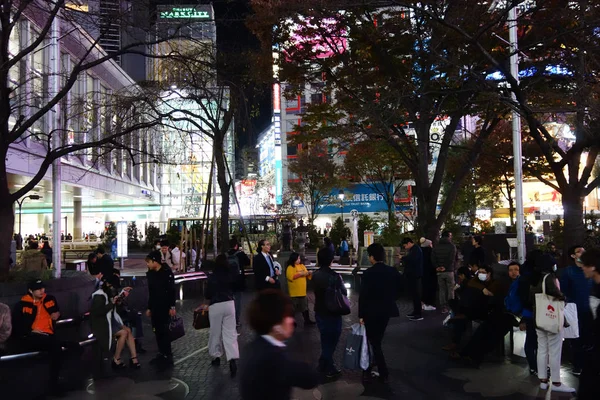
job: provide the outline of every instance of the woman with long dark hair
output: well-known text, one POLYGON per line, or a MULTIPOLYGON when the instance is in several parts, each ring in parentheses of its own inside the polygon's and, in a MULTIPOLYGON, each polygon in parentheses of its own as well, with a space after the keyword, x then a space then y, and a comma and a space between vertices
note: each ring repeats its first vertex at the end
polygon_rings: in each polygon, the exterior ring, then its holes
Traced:
POLYGON ((138 362, 134 337, 130 329, 124 325, 122 320, 115 308, 115 304, 120 301, 124 292, 120 295, 116 295, 115 290, 111 284, 107 281, 103 279, 102 286, 92 294, 92 303, 90 313, 90 319, 92 331, 103 351, 107 354, 112 346, 113 338, 116 338, 116 346, 112 362, 112 368, 117 369, 126 367, 125 363, 120 361, 120 356, 126 344, 130 353, 130 366, 133 368, 140 368, 140 363, 138 362))
POLYGON ((304 319, 304 325, 314 325, 316 322, 311 321, 309 317, 308 301, 306 296, 307 290, 307 279, 312 279, 312 274, 305 266, 302 262, 299 253, 292 252, 286 264, 286 275, 289 294, 291 298, 294 309, 294 317, 297 313, 301 313, 304 319))
POLYGON ((209 354, 213 358, 212 365, 216 366, 220 365, 220 358, 223 354, 223 347, 230 366, 231 377, 234 377, 237 372, 237 366, 236 362, 239 357, 239 351, 237 338, 234 297, 233 292, 233 285, 239 272, 230 267, 226 254, 219 254, 216 259, 214 269, 208 280, 207 289, 205 297, 210 300, 209 313, 210 326, 209 337, 209 354))

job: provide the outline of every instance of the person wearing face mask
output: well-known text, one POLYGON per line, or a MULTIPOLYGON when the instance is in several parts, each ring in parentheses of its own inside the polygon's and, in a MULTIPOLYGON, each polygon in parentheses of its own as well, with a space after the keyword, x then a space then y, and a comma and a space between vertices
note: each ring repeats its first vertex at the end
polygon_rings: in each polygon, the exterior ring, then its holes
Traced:
POLYGON ((560 279, 560 287, 562 292, 566 297, 567 302, 576 304, 580 337, 576 339, 567 339, 573 351, 573 368, 572 373, 578 377, 581 373, 584 353, 584 349, 592 319, 592 315, 589 306, 589 301, 592 285, 592 280, 586 277, 582 269, 582 264, 580 258, 585 251, 581 245, 576 245, 569 248, 568 252, 569 256, 569 265, 562 272, 560 279))
POLYGON ((493 270, 488 266, 480 266, 476 275, 468 281, 466 286, 461 293, 458 311, 454 317, 449 320, 453 327, 452 332, 452 343, 444 347, 443 350, 452 351, 450 357, 456 359, 460 358, 460 354, 452 350, 457 349, 463 335, 469 325, 469 321, 478 320, 482 321, 487 319, 490 313, 502 305, 504 297, 508 291, 507 287, 493 278, 493 270))
POLYGON ((499 302, 490 301, 489 305, 487 318, 480 324, 467 344, 460 354, 460 359, 472 365, 477 366, 481 364, 485 355, 491 351, 498 342, 514 327, 518 326, 518 318, 521 314, 522 308, 517 292, 520 281, 520 263, 512 261, 508 266, 508 275, 512 282, 507 295, 505 297, 504 287, 496 285, 494 289, 496 293, 492 298, 496 300, 503 300, 503 304, 499 302))
POLYGON ((240 393, 243 400, 290 400, 292 387, 298 387, 304 389, 312 389, 318 385, 319 376, 309 364, 291 360, 288 356, 285 341, 293 335, 294 329, 293 306, 290 298, 277 289, 266 289, 259 293, 249 306, 248 313, 248 320, 251 327, 256 333, 256 337, 244 350, 241 360, 239 382, 240 393))
POLYGON ((600 378, 600 308, 598 298, 600 295, 600 249, 596 248, 592 248, 587 252, 583 253, 580 258, 582 269, 586 278, 592 280, 594 288, 593 292, 595 295, 590 297, 588 302, 592 315, 592 319, 587 328, 588 339, 583 356, 583 366, 577 400, 595 400, 600 398, 600 385, 597 383, 600 378))

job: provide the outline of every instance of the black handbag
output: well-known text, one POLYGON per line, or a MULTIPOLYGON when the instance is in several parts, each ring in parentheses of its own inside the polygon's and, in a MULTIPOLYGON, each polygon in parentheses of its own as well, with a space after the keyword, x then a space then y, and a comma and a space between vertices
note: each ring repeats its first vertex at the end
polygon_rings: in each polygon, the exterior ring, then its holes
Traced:
POLYGON ((171 342, 172 342, 184 336, 185 336, 184 323, 183 318, 179 316, 177 316, 172 318, 169 324, 169 335, 171 342))
POLYGON ((205 329, 210 327, 209 313, 209 309, 208 305, 201 305, 194 310, 194 314, 193 327, 198 330, 201 329, 205 329))
POLYGON ((336 274, 336 277, 330 280, 328 287, 325 292, 325 302, 326 308, 330 313, 338 315, 347 315, 351 313, 351 307, 349 299, 343 294, 342 289, 343 282, 341 277, 336 274))

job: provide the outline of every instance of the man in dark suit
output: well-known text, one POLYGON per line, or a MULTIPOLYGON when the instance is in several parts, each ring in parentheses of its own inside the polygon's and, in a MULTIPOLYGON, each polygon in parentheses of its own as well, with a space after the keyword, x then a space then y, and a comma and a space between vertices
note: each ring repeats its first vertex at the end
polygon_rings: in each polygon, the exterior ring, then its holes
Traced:
POLYGON ((266 289, 273 288, 280 289, 280 283, 278 279, 281 272, 276 267, 273 259, 269 252, 271 247, 269 241, 263 239, 258 242, 258 254, 253 257, 253 267, 256 283, 256 290, 259 291, 266 289))
MULTIPOLYGON (((366 249, 372 266, 364 271, 361 283, 359 298, 359 313, 360 323, 365 325, 367 337, 373 349, 375 363, 378 367, 379 379, 384 382, 388 379, 389 374, 382 349, 382 341, 390 318, 399 316, 399 311, 396 302, 400 289, 401 281, 401 276, 396 269, 385 264, 385 251, 382 245, 378 243, 373 243, 366 249)), ((365 378, 370 378, 370 369, 365 372, 365 378)))

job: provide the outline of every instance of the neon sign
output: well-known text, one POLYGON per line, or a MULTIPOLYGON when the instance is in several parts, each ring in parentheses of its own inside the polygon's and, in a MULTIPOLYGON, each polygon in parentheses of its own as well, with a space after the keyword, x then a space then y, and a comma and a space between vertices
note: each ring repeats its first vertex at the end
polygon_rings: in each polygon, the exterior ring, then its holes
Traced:
POLYGON ((174 7, 164 11, 160 11, 160 18, 163 19, 209 19, 211 14, 207 11, 198 10, 192 7, 174 7))

